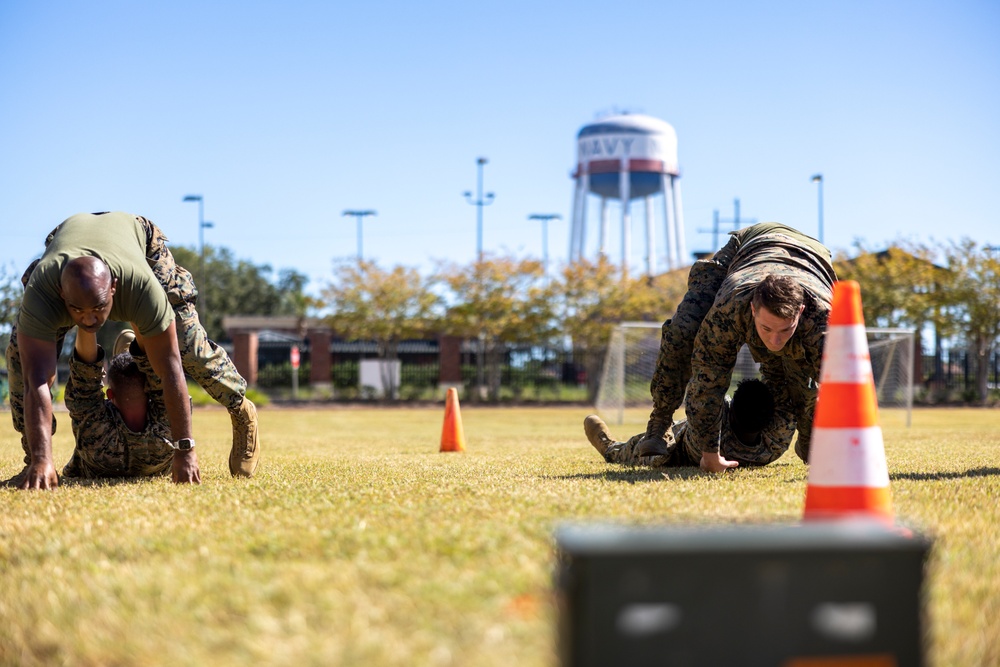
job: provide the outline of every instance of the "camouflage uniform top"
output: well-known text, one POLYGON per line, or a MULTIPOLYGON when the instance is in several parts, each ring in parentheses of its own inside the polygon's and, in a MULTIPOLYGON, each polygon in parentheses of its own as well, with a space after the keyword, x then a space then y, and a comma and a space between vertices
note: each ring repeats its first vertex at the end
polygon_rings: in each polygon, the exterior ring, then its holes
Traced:
POLYGON ((800 442, 807 453, 822 356, 823 343, 832 297, 832 285, 836 279, 829 250, 814 240, 793 229, 777 223, 763 223, 732 233, 731 241, 712 259, 728 272, 695 337, 692 360, 692 376, 687 388, 686 410, 692 446, 704 452, 717 452, 723 399, 729 386, 738 351, 744 343, 760 366, 762 379, 774 393, 776 404, 789 406, 796 417, 800 442), (769 351, 758 335, 751 310, 751 302, 755 287, 769 274, 791 276, 805 289, 805 309, 794 334, 779 352, 769 351))
POLYGON ((73 322, 60 296, 60 275, 67 261, 84 256, 94 256, 105 262, 118 282, 109 318, 114 321, 132 322, 142 335, 156 335, 165 331, 174 320, 174 313, 165 292, 146 259, 147 234, 140 217, 121 212, 98 214, 77 214, 67 219, 50 234, 44 253, 33 269, 25 288, 17 323, 19 334, 55 342, 59 332, 72 326, 73 322))
MULTIPOLYGON (((726 459, 738 461, 741 465, 756 466, 766 465, 780 458, 788 447, 789 439, 786 435, 787 425, 795 422, 781 403, 776 403, 774 417, 752 443, 745 443, 737 437, 730 420, 732 415, 732 398, 724 395, 717 444, 719 453, 726 459)), ((688 420, 683 420, 673 426, 671 430, 679 446, 684 448, 691 465, 697 466, 700 462, 702 450, 690 432, 688 420)))
POLYGON ((136 432, 129 429, 117 408, 105 396, 102 386, 105 352, 99 347, 96 362, 87 363, 79 359, 75 351, 70 358, 70 374, 65 390, 65 402, 71 418, 76 447, 70 463, 63 475, 83 477, 116 477, 149 476, 168 471, 172 457, 171 433, 162 394, 162 385, 152 370, 147 357, 137 354, 133 357, 141 372, 145 373, 148 400, 146 425, 142 431, 136 432))

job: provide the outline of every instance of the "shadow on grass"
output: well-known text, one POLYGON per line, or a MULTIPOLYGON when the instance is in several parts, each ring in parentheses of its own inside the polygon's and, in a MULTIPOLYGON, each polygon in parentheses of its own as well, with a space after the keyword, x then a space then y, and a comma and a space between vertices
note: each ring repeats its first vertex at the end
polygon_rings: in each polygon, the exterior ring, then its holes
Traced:
POLYGON ((649 468, 637 467, 635 468, 621 468, 592 473, 581 473, 566 475, 559 475, 545 476, 550 479, 570 480, 579 479, 604 479, 609 481, 633 483, 655 481, 678 478, 687 479, 704 475, 698 467, 649 468))
POLYGON ((964 471, 923 473, 919 472, 907 473, 896 473, 890 474, 890 479, 895 480, 914 480, 918 481, 941 480, 970 478, 994 476, 1000 475, 1000 468, 992 467, 981 467, 964 471))
MULTIPOLYGON (((88 478, 71 478, 59 476, 59 487, 84 487, 88 486, 105 487, 127 484, 146 484, 167 475, 154 475, 156 476, 128 477, 88 478)), ((25 477, 25 473, 23 470, 10 478, 0 481, 0 488, 19 488, 25 477)))

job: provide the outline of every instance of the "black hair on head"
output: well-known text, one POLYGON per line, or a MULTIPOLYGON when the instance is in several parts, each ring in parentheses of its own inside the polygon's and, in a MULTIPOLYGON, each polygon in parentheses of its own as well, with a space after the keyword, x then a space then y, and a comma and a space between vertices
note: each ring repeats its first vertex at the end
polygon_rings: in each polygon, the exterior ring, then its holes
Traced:
POLYGON ((773 395, 765 383, 759 379, 751 378, 740 381, 732 399, 731 407, 734 426, 740 431, 746 433, 758 433, 763 430, 774 417, 775 405, 773 395))
POLYGON ((145 375, 141 372, 130 353, 126 351, 112 358, 109 363, 108 374, 108 385, 119 394, 129 391, 145 391, 145 375))
POLYGON ((783 319, 793 319, 798 315, 800 307, 805 303, 805 292, 803 287, 790 276, 769 274, 755 287, 752 302, 755 309, 765 307, 776 316, 783 319))

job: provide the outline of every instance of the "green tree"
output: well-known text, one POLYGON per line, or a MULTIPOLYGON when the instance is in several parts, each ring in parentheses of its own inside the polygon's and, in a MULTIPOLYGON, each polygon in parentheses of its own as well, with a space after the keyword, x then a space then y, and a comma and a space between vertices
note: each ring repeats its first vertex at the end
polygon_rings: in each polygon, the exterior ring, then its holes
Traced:
POLYGON ((20 281, 21 273, 16 271, 12 266, 0 266, 0 349, 5 349, 7 344, 12 326, 15 322, 20 304, 23 288, 20 281))
POLYGON ((226 337, 222 322, 224 315, 270 315, 293 314, 287 309, 289 301, 282 293, 279 287, 271 282, 272 269, 269 264, 256 265, 249 261, 236 259, 230 249, 205 246, 205 258, 203 270, 200 256, 194 251, 185 247, 177 247, 171 249, 177 263, 191 272, 199 292, 198 303, 199 316, 210 338, 217 341, 226 337))
POLYGON ((624 278, 618 267, 609 262, 606 257, 601 256, 595 261, 583 259, 566 266, 563 270, 560 283, 562 311, 560 317, 562 329, 572 336, 574 349, 582 353, 587 376, 588 398, 594 401, 599 385, 602 366, 613 327, 623 321, 643 321, 662 322, 673 312, 685 293, 687 268, 652 277, 624 278))
POLYGON ((556 332, 556 309, 554 297, 559 290, 546 279, 541 261, 530 259, 517 259, 511 256, 487 256, 483 260, 464 266, 442 263, 432 281, 445 289, 447 308, 442 326, 445 332, 479 342, 479 385, 487 387, 490 400, 498 401, 501 381, 501 363, 508 344, 543 345, 549 343, 556 332))
POLYGON ((284 269, 279 272, 277 287, 281 297, 281 302, 278 314, 295 315, 297 322, 297 329, 301 337, 305 335, 305 323, 308 317, 322 305, 320 300, 307 294, 304 289, 309 280, 307 276, 292 269, 284 269))
MULTIPOLYGON (((333 281, 321 291, 322 305, 333 312, 325 319, 330 328, 349 340, 370 340, 375 342, 379 359, 397 360, 399 344, 405 340, 423 337, 435 328, 431 325, 436 319, 438 298, 429 288, 428 280, 422 277, 416 269, 397 266, 387 271, 380 268, 375 262, 344 259, 335 263, 333 281)), ((382 381, 388 396, 395 396, 396 380, 385 365, 382 381)))
POLYGON ((986 245, 981 245, 967 237, 960 241, 951 243, 945 252, 950 279, 947 289, 948 297, 955 309, 954 316, 961 326, 970 352, 975 358, 977 383, 976 392, 979 402, 986 404, 988 397, 988 376, 990 355, 997 347, 997 340, 1000 335, 1000 259, 997 254, 1000 249, 986 245))
POLYGON ((835 258, 835 266, 839 280, 856 280, 861 287, 863 312, 867 326, 888 328, 913 327, 919 331, 927 322, 935 320, 935 310, 940 294, 939 286, 944 279, 943 268, 934 264, 932 250, 925 245, 899 240, 885 250, 875 251, 867 247, 860 241, 855 241, 853 258, 841 253, 835 258))
MULTIPOLYGON (((876 251, 866 246, 860 241, 855 241, 853 258, 839 252, 834 263, 839 279, 857 281, 861 287, 863 311, 866 325, 870 327, 898 328, 913 328, 915 332, 915 352, 920 353, 923 349, 923 332, 928 324, 932 325, 935 332, 936 357, 940 350, 941 340, 955 333, 955 319, 946 286, 950 280, 949 270, 934 263, 935 253, 928 245, 898 239, 886 250, 876 251)), ((915 361, 915 376, 920 383, 921 364, 915 361)))

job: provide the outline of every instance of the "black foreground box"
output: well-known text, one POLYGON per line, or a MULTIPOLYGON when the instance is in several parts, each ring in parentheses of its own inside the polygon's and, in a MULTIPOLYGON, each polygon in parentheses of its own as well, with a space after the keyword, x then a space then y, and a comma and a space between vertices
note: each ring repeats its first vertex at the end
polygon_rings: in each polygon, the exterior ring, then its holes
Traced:
POLYGON ((924 665, 923 575, 930 544, 926 538, 871 522, 845 521, 786 525, 691 527, 631 527, 604 525, 567 525, 557 528, 558 566, 556 584, 560 607, 558 648, 564 667, 616 666, 727 666, 760 665, 787 667, 904 667, 924 665))

